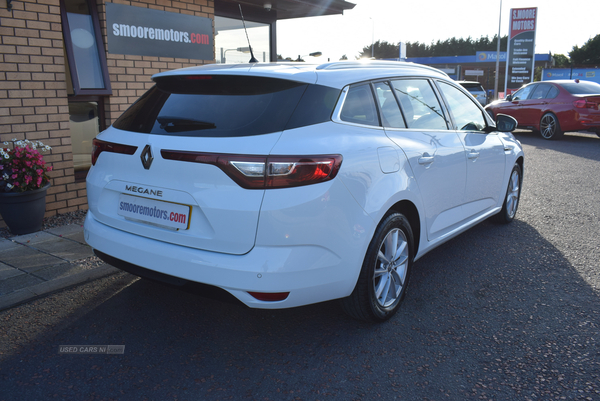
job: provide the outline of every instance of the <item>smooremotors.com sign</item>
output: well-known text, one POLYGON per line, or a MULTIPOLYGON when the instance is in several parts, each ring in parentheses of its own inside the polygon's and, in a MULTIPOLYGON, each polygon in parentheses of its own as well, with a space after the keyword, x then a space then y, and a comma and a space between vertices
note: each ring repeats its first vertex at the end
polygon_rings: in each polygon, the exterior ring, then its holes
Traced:
POLYGON ((208 18, 198 17, 182 14, 124 5, 106 2, 106 7, 108 39, 108 52, 114 54, 120 54, 210 60, 214 60, 212 20, 208 18))

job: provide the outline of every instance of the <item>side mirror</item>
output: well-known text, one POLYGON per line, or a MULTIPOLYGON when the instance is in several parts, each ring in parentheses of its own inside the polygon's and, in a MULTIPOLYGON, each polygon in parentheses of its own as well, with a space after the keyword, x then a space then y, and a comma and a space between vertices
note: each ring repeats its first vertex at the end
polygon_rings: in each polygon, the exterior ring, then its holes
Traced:
POLYGON ((510 94, 506 96, 505 99, 507 101, 512 101, 513 99, 513 98, 512 94, 510 94))
POLYGON ((518 124, 517 120, 514 118, 508 115, 498 113, 496 117, 496 127, 497 131, 506 132, 511 132, 515 130, 518 124))

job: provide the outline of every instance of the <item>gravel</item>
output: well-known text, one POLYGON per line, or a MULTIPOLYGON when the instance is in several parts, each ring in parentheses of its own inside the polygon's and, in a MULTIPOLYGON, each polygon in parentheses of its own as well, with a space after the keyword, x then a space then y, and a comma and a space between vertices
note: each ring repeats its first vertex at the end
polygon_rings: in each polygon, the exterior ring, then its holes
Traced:
MULTIPOLYGON (((42 226, 42 230, 46 230, 72 224, 76 224, 83 225, 87 211, 88 210, 76 210, 78 211, 70 212, 66 213, 44 218, 42 226)), ((6 227, 2 227, 4 228, 0 228, 0 237, 5 238, 10 238, 16 236, 6 227)))

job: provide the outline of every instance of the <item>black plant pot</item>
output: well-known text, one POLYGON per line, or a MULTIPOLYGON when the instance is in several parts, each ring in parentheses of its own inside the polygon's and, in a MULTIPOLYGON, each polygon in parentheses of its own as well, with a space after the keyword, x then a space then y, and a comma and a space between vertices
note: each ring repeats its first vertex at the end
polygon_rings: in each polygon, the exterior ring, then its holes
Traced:
POLYGON ((41 229, 46 207, 46 192, 50 186, 50 182, 43 187, 36 190, 21 192, 6 192, 0 193, 0 213, 2 217, 12 233, 18 235, 27 234, 42 230, 41 229))

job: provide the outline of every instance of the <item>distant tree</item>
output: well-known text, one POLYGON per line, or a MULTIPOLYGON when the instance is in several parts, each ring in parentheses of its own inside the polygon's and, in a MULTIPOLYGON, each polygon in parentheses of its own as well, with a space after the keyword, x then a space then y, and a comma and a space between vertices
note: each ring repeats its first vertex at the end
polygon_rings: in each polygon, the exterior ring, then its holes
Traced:
POLYGON ((569 55, 574 64, 579 65, 596 65, 600 64, 600 33, 593 38, 589 39, 580 49, 576 44, 573 48, 569 55))
POLYGON ((541 81, 542 79, 542 72, 543 68, 539 66, 534 68, 534 82, 541 81))
POLYGON ((371 45, 365 46, 362 51, 359 55, 360 58, 371 58, 372 54, 374 58, 378 59, 395 58, 399 58, 399 48, 398 44, 393 44, 386 41, 378 41, 371 45), (375 51, 372 52, 372 46, 375 51))
MULTIPOLYGON (((496 34, 491 40, 487 36, 483 36, 475 40, 470 37, 464 38, 450 38, 443 41, 439 40, 428 45, 424 43, 416 42, 407 42, 407 57, 428 57, 451 56, 456 56, 473 55, 478 51, 492 51, 497 50, 497 46, 498 40, 496 34)), ((508 40, 507 36, 503 36, 500 41, 500 50, 506 52, 508 40)))
POLYGON ((340 61, 344 61, 348 60, 348 58, 345 53, 340 59, 340 61))
MULTIPOLYGON (((478 51, 493 51, 497 50, 498 37, 495 35, 491 40, 487 36, 483 36, 478 39, 466 38, 451 38, 444 40, 439 40, 428 45, 424 43, 416 42, 406 42, 406 49, 407 57, 427 57, 456 56, 473 55, 478 51)), ((376 59, 387 58, 398 58, 399 54, 399 46, 385 41, 378 41, 374 43, 374 56, 376 59)), ((371 44, 363 48, 360 57, 371 58, 371 44)), ((508 40, 507 35, 500 38, 500 50, 506 52, 508 40)))
POLYGON ((570 59, 564 55, 562 54, 555 54, 553 55, 552 55, 554 62, 554 67, 557 68, 563 68, 570 67, 571 63, 570 59))

